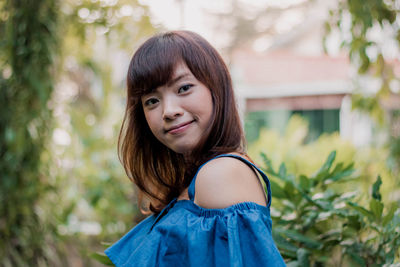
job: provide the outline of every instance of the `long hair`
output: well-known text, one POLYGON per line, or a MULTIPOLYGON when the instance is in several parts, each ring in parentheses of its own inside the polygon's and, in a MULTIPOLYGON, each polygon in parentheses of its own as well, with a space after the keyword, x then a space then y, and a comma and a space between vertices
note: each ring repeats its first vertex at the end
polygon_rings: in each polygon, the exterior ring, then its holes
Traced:
POLYGON ((234 152, 244 152, 244 137, 235 101, 230 74, 223 60, 216 50, 203 38, 198 34, 188 31, 172 31, 151 37, 139 47, 131 60, 127 76, 127 104, 125 114, 118 141, 119 156, 128 176, 138 187, 141 195, 146 194, 151 200, 150 209, 154 212, 159 212, 169 201, 178 196, 189 184, 198 166, 214 156, 223 153, 234 152), (176 153, 158 141, 151 131, 145 118, 141 100, 142 96, 169 82, 173 76, 175 68, 181 62, 185 63, 194 76, 210 90, 213 103, 213 112, 208 126, 202 139, 186 161, 181 154, 176 153))

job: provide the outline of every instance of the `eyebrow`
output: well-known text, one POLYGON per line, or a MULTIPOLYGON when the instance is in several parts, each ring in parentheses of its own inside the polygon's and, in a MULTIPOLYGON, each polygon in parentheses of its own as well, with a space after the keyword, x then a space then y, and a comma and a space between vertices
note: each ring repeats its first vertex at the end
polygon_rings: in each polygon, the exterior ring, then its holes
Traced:
POLYGON ((180 80, 188 76, 189 76, 191 75, 187 72, 185 73, 184 73, 174 78, 167 82, 167 86, 170 86, 174 84, 180 80))

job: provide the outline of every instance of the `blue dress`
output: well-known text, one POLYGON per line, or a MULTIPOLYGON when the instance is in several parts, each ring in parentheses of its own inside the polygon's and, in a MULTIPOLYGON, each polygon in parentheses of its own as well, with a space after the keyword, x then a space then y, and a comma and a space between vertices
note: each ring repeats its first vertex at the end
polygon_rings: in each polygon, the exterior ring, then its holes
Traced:
POLYGON ((236 158, 255 168, 261 175, 267 186, 268 196, 268 203, 266 207, 252 202, 245 202, 236 204, 223 209, 207 209, 199 206, 194 203, 196 173, 189 187, 188 192, 190 200, 173 200, 157 215, 153 215, 145 219, 104 252, 117 267, 123 266, 158 267, 171 266, 175 267, 182 266, 197 266, 201 267, 216 266, 227 266, 231 267, 248 266, 286 266, 273 240, 271 233, 271 220, 270 216, 271 192, 268 178, 262 171, 249 161, 239 156, 231 154, 225 154, 214 157, 231 157, 236 158))

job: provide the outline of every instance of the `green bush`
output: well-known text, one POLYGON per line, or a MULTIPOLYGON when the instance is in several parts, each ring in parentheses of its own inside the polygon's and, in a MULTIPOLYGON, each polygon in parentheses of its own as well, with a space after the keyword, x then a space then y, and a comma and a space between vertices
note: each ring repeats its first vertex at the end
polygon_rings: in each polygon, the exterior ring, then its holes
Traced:
POLYGON ((332 152, 319 170, 312 175, 296 175, 287 173, 286 166, 282 163, 277 172, 266 155, 262 154, 266 172, 270 177, 274 200, 271 212, 273 223, 273 235, 278 247, 289 266, 387 266, 400 259, 400 210, 397 203, 383 203, 380 188, 382 181, 379 176, 371 188, 371 192, 368 209, 358 204, 359 199, 357 191, 349 192, 346 188, 346 183, 355 179, 353 163, 335 163, 336 152, 332 152))
MULTIPOLYGON (((282 135, 275 130, 261 129, 259 137, 257 140, 249 145, 249 155, 259 164, 263 164, 263 159, 260 153, 265 153, 271 161, 272 166, 277 169, 280 163, 284 162, 288 172, 295 174, 302 174, 310 177, 322 164, 331 151, 336 150, 336 161, 345 163, 354 162, 354 167, 358 178, 351 183, 346 184, 348 191, 358 190, 359 194, 365 198, 359 200, 362 205, 368 205, 367 197, 370 186, 375 180, 377 175, 380 174, 383 182, 380 189, 382 193, 382 202, 387 202, 400 201, 400 185, 399 174, 393 163, 389 159, 391 160, 389 148, 385 146, 381 146, 377 144, 363 147, 356 147, 350 142, 342 138, 338 132, 321 135, 315 142, 305 143, 306 136, 308 135, 308 125, 306 120, 299 116, 292 116, 289 121, 282 135)), ((342 185, 331 185, 330 188, 340 186, 342 185)))

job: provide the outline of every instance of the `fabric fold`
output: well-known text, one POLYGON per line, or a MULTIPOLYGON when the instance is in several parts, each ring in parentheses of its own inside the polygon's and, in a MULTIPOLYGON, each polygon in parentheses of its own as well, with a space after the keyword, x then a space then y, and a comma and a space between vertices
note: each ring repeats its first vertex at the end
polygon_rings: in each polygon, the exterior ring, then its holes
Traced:
POLYGON ((106 250, 106 254, 116 266, 226 266, 232 267, 247 266, 286 266, 273 241, 271 233, 271 221, 268 208, 252 202, 240 203, 224 209, 205 209, 188 200, 182 200, 174 203, 164 215, 155 224, 156 216, 150 216, 139 224, 112 246, 106 250))

